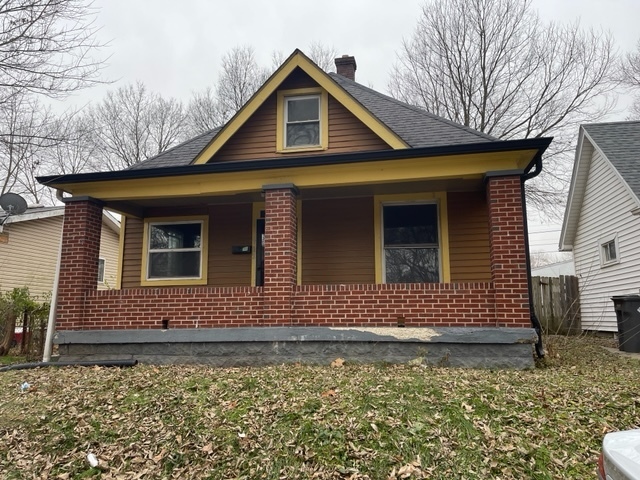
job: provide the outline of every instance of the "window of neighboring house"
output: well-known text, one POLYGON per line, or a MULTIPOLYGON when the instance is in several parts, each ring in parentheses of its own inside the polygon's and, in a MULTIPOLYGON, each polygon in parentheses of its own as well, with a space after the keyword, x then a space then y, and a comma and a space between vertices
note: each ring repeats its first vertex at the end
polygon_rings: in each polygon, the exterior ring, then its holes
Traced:
POLYGON ((149 222, 148 227, 147 280, 182 279, 198 279, 202 278, 203 221, 181 221, 177 222, 149 222))
POLYGON ((101 258, 99 259, 98 268, 98 283, 104 283, 105 275, 105 259, 101 258))
POLYGON ((302 96, 285 97, 284 113, 285 131, 285 148, 313 147, 321 145, 321 129, 320 112, 321 106, 320 95, 306 95, 302 96))
POLYGON ((600 242, 600 251, 601 265, 606 266, 606 265, 617 264, 620 260, 619 253, 617 235, 612 238, 608 238, 600 242))
POLYGON ((440 256, 438 222, 438 208, 436 203, 426 203, 424 204, 415 204, 383 205, 383 214, 384 282, 389 283, 417 283, 440 282, 440 256))

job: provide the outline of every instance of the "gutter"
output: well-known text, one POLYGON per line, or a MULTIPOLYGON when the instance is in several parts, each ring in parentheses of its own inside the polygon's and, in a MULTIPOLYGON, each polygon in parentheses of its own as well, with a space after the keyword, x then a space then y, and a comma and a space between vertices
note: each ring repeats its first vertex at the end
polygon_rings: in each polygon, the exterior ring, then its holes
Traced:
POLYGON ((538 339, 535 345, 537 358, 544 358, 545 353, 542 338, 542 329, 541 324, 536 315, 533 302, 533 295, 530 254, 526 201, 525 188, 525 182, 539 175, 542 170, 542 151, 539 151, 520 177, 521 179, 521 194, 523 214, 524 233, 526 256, 527 281, 531 324, 536 332, 538 339))

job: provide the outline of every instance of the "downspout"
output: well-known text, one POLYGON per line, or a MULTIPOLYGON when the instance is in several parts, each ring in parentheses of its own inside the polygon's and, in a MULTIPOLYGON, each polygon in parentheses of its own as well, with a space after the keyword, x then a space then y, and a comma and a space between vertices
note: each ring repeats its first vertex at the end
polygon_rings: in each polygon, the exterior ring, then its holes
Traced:
POLYGON ((521 194, 523 214, 524 234, 526 257, 527 281, 531 323, 537 335, 538 339, 535 345, 536 353, 538 358, 543 358, 545 354, 542 338, 542 328, 539 320, 536 315, 533 300, 533 293, 531 272, 530 249, 528 231, 528 226, 526 202, 525 187, 525 182, 539 175, 542 170, 542 155, 539 151, 536 156, 528 166, 525 171, 521 176, 521 194))
MULTIPOLYGON (((64 215, 62 224, 59 242, 58 256, 54 278, 54 282, 52 290, 52 294, 44 347, 43 357, 42 361, 46 363, 50 362, 52 354, 53 339, 55 327, 57 310, 58 290, 59 281, 63 239, 64 231, 64 215)), ((56 197, 59 201, 64 203, 63 192, 59 188, 56 192, 56 197)))

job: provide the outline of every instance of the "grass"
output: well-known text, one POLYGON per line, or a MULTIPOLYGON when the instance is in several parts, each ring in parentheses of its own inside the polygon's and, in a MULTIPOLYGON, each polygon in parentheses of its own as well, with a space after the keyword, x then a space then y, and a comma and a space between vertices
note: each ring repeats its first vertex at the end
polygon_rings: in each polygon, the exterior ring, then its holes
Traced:
POLYGON ((138 366, 131 369, 67 368, 3 372, 0 376, 0 467, 2 479, 55 478, 66 479, 101 478, 374 479, 427 478, 431 479, 516 478, 544 479, 595 478, 595 464, 603 436, 608 431, 632 428, 640 423, 640 362, 606 352, 594 338, 549 338, 547 359, 532 371, 488 371, 376 365, 348 365, 338 368, 294 365, 259 368, 216 369, 203 366, 138 366), (101 463, 92 469, 85 456, 91 451, 101 463), (26 381, 33 387, 21 394, 19 386, 26 381))

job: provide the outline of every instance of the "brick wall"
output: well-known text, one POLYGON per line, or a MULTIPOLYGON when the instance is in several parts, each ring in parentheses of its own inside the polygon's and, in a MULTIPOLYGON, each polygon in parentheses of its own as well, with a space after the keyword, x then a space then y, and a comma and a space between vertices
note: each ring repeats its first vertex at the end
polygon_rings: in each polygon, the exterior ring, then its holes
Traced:
MULTIPOLYGON (((455 284, 333 285, 312 285, 295 287, 292 295, 291 324, 301 326, 397 326, 399 322, 408 326, 495 326, 494 292, 491 283, 460 283, 455 284)), ((87 294, 83 329, 154 329, 163 327, 162 321, 167 319, 169 328, 199 328, 265 326, 284 326, 280 317, 267 317, 263 287, 176 287, 172 288, 138 288, 122 290, 96 291, 87 294)))
POLYGON ((492 282, 495 290, 496 322, 497 326, 531 327, 530 316, 526 263, 525 235, 523 221, 523 208, 521 194, 522 186, 519 175, 509 177, 494 177, 488 179, 486 189, 489 214, 491 270, 492 282))
POLYGON ((168 321, 168 328, 198 328, 264 326, 276 326, 278 323, 269 323, 263 319, 263 287, 173 287, 169 288, 135 288, 123 290, 96 291, 87 296, 83 329, 153 329, 162 328, 164 320, 168 321))
POLYGON ((494 294, 490 283, 460 283, 458 284, 395 284, 373 285, 311 285, 298 287, 294 299, 294 323, 298 325, 345 326, 396 326, 401 323, 408 327, 437 326, 495 326, 494 294))
POLYGON ((70 330, 79 329, 83 326, 85 297, 88 293, 97 290, 97 280, 100 242, 102 223, 102 205, 90 199, 77 200, 73 199, 66 203, 63 228, 62 251, 58 292, 57 327, 60 330, 70 330))

